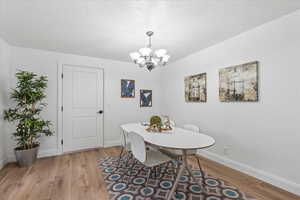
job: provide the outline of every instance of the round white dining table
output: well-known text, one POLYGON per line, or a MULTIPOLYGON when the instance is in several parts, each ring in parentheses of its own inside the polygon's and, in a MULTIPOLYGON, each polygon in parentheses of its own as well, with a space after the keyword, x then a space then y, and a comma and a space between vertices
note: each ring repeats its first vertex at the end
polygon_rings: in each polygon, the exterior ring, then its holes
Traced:
MULTIPOLYGON (((173 129, 169 131, 157 132, 159 133, 153 132, 149 132, 145 129, 148 128, 140 123, 131 123, 127 124, 121 125, 121 129, 127 133, 134 132, 138 134, 143 137, 145 142, 149 143, 156 146, 161 147, 172 149, 182 150, 183 156, 183 161, 180 167, 174 184, 169 194, 167 199, 170 200, 176 188, 180 178, 185 170, 187 170, 190 176, 196 181, 196 179, 192 173, 191 169, 187 162, 187 150, 194 149, 201 149, 210 147, 215 144, 215 140, 211 137, 207 135, 177 127, 173 127, 173 129)), ((205 190, 204 186, 201 187, 205 190)))

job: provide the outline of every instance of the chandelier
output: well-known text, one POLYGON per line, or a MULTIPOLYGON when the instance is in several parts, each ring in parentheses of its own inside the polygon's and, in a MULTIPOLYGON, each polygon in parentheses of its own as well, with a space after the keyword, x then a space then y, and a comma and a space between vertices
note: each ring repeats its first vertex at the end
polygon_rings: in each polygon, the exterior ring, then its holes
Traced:
POLYGON ((140 67, 145 67, 150 71, 155 68, 159 66, 163 66, 166 65, 170 57, 165 49, 161 49, 154 51, 151 48, 151 36, 155 33, 151 31, 149 31, 145 33, 149 38, 149 42, 147 46, 138 50, 138 52, 136 52, 130 53, 130 58, 131 56, 132 61, 140 67))

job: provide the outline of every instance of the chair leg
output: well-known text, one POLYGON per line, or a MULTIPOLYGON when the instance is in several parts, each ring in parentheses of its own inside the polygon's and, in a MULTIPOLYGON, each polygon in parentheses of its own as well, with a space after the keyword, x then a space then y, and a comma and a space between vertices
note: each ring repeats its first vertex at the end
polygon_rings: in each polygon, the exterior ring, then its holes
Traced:
POLYGON ((159 166, 155 166, 155 178, 157 178, 157 174, 158 168, 160 173, 161 171, 161 165, 157 165, 159 166))
POLYGON ((174 160, 170 161, 171 167, 173 168, 175 175, 177 172, 178 161, 177 160, 175 161, 176 160, 172 161, 174 160))
POLYGON ((127 169, 128 164, 132 157, 132 153, 130 152, 128 152, 128 155, 126 161, 125 166, 127 169))
POLYGON ((158 167, 160 166, 155 166, 155 179, 157 179, 158 175, 157 176, 158 172, 158 167))
POLYGON ((118 162, 117 167, 119 167, 120 161, 121 160, 124 149, 122 146, 121 151, 121 153, 120 151, 118 162))
POLYGON ((182 161, 183 161, 182 156, 178 156, 177 160, 176 161, 177 165, 176 163, 176 169, 175 173, 177 174, 177 169, 179 169, 179 167, 182 161))
POLYGON ((162 165, 158 165, 157 167, 156 165, 156 174, 157 172, 156 177, 157 178, 159 178, 162 172, 162 165))
POLYGON ((152 173, 152 167, 149 168, 151 169, 149 169, 146 181, 145 186, 149 185, 148 184, 148 181, 150 177, 150 176, 152 173))

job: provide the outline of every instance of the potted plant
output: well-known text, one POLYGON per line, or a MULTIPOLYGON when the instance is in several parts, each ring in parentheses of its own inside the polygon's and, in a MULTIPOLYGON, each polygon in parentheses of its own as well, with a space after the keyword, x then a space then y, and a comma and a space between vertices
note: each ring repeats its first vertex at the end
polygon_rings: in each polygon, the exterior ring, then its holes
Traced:
POLYGON ((35 161, 37 157, 39 146, 39 139, 43 134, 47 136, 53 135, 53 131, 50 130, 52 125, 50 121, 42 119, 41 114, 46 105, 43 101, 46 96, 45 94, 45 90, 47 86, 47 77, 43 76, 38 76, 32 72, 20 71, 16 73, 17 80, 16 89, 12 89, 10 97, 15 103, 14 107, 4 111, 4 119, 10 122, 16 122, 16 131, 12 134, 17 143, 17 147, 14 149, 17 162, 21 166, 28 166, 32 165, 35 161))

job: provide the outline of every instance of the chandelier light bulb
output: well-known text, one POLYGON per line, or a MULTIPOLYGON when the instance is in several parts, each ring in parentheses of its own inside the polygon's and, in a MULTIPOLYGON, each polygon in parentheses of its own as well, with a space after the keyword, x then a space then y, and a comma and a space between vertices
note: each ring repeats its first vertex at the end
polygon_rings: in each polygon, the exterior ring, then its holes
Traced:
POLYGON ((147 47, 145 48, 143 48, 139 49, 140 54, 145 57, 151 56, 150 55, 152 51, 153 50, 147 47))
POLYGON ((141 64, 145 62, 145 59, 142 57, 140 57, 136 59, 137 64, 141 64))
POLYGON ((152 58, 151 61, 154 65, 154 66, 158 65, 158 61, 154 58, 152 58))
POLYGON ((162 57, 167 54, 167 51, 164 49, 160 49, 155 52, 155 53, 157 57, 162 57))
POLYGON ((137 52, 133 52, 129 54, 131 55, 130 56, 133 61, 135 61, 140 57, 142 56, 137 52))
POLYGON ((162 58, 162 62, 167 63, 170 57, 169 55, 164 55, 162 58))

